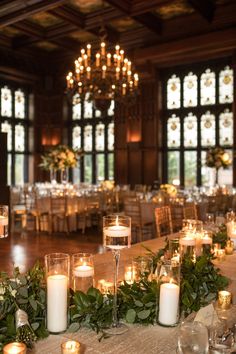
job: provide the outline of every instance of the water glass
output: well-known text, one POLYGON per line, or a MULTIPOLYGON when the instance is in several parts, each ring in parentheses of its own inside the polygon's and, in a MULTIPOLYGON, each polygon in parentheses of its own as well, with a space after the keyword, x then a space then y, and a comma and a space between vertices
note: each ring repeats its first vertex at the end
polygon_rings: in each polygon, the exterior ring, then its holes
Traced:
POLYGON ((9 220, 8 211, 8 206, 6 205, 0 205, 0 238, 4 238, 8 237, 8 218, 9 220))
POLYGON ((208 334, 208 330, 206 326, 205 327, 202 323, 195 321, 193 322, 185 322, 181 325, 179 334, 178 339, 178 353, 181 354, 207 354, 209 350, 208 334))

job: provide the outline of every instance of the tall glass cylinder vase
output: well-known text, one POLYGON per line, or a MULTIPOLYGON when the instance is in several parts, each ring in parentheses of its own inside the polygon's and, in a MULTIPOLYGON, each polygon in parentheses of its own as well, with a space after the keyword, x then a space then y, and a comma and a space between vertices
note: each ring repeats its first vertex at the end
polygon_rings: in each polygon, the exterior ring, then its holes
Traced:
POLYGON ((178 323, 179 319, 179 307, 180 285, 180 265, 175 263, 170 262, 166 262, 161 265, 159 277, 159 286, 158 313, 157 322, 164 326, 174 326, 178 323))
POLYGON ((120 256, 120 250, 130 247, 131 243, 131 218, 127 216, 115 215, 103 216, 103 243, 106 248, 112 250, 113 254, 114 262, 115 266, 114 283, 113 313, 112 318, 112 324, 110 328, 105 331, 111 335, 116 335, 121 334, 127 331, 128 327, 118 321, 117 310, 117 294, 118 272, 120 256))
POLYGON ((61 183, 63 184, 67 184, 69 180, 69 168, 67 167, 61 170, 60 171, 60 175, 61 183))
POLYGON ((50 170, 50 183, 52 184, 56 184, 57 182, 57 173, 56 169, 52 168, 50 170))
POLYGON ((50 333, 59 333, 63 332, 67 329, 68 321, 68 293, 69 285, 70 263, 70 258, 69 254, 61 253, 53 253, 45 256, 46 279, 47 287, 47 328, 50 333))

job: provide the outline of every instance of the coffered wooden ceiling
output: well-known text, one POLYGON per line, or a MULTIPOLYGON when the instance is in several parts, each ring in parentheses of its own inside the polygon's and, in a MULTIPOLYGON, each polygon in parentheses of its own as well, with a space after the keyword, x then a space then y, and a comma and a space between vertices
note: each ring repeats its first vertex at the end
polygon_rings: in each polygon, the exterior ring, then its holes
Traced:
POLYGON ((15 53, 24 53, 35 58, 42 56, 59 60, 69 56, 76 55, 83 44, 88 42, 97 45, 99 36, 99 29, 103 24, 106 29, 108 41, 112 44, 118 42, 131 53, 136 54, 138 60, 145 57, 146 49, 165 45, 174 41, 179 41, 206 33, 210 34, 219 31, 230 31, 231 34, 235 33, 236 17, 236 0, 108 0, 104 1, 99 0, 3 0, 0 3, 0 49, 5 48, 15 53))

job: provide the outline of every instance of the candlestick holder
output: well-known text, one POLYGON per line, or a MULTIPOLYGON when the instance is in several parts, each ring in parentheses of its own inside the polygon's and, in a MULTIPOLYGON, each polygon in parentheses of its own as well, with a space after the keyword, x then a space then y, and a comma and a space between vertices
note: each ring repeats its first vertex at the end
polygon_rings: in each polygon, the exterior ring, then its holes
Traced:
POLYGON ((79 291, 87 292, 88 289, 94 285, 94 272, 93 255, 89 253, 77 253, 73 255, 72 256, 72 278, 73 290, 76 291, 81 290, 79 291))
POLYGON ((176 326, 179 320, 179 307, 180 285, 180 265, 170 262, 166 262, 161 265, 158 283, 159 294, 157 304, 158 302, 158 309, 157 322, 161 325, 169 327, 170 326, 176 326))
POLYGON ((117 312, 117 295, 118 277, 118 273, 120 256, 120 252, 122 249, 130 247, 131 243, 131 218, 127 216, 119 215, 109 215, 103 217, 103 243, 105 248, 112 250, 115 267, 114 282, 113 312, 112 317, 112 324, 110 328, 106 329, 106 333, 110 335, 118 335, 123 333, 127 331, 128 327, 118 321, 117 312))
POLYGON ((8 213, 8 206, 6 205, 0 205, 0 238, 4 238, 8 237, 8 222, 9 218, 8 213))
POLYGON ((67 329, 68 321, 68 293, 69 283, 70 261, 70 255, 63 253, 53 253, 45 256, 46 279, 47 283, 47 328, 49 332, 54 333, 59 333, 63 332, 67 329))

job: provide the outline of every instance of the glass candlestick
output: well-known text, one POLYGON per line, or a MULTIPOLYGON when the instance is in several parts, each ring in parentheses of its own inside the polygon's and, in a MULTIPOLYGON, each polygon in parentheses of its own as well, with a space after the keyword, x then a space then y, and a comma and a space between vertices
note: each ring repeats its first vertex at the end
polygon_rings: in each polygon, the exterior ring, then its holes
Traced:
POLYGON ((113 312, 112 319, 112 324, 110 328, 105 331, 109 334, 114 335, 121 334, 127 331, 128 327, 123 324, 118 322, 117 313, 117 294, 118 272, 120 256, 120 250, 130 247, 131 243, 131 218, 127 216, 115 215, 103 216, 103 243, 105 248, 112 250, 115 265, 114 284, 113 312))

